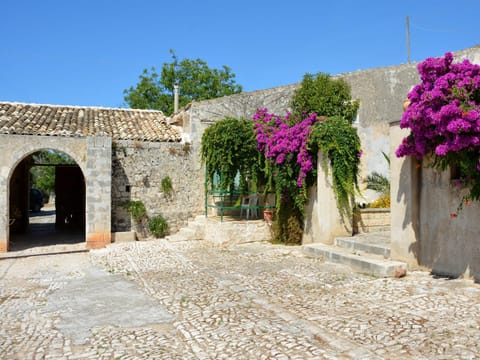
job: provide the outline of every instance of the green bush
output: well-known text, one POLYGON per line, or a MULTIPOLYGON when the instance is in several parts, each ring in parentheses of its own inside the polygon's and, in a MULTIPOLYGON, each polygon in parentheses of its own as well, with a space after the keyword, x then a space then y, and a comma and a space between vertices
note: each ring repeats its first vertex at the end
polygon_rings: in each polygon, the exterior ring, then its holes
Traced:
POLYGON ((161 215, 157 215, 157 216, 151 218, 148 223, 148 228, 151 233, 157 238, 161 238, 168 234, 169 226, 166 220, 161 215))

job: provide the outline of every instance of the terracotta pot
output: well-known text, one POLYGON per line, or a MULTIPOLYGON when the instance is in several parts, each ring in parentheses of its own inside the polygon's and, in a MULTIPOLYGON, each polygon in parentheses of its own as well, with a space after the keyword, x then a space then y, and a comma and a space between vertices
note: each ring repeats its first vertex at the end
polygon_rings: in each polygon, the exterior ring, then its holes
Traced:
POLYGON ((273 219, 273 212, 274 214, 273 210, 269 209, 265 209, 263 213, 264 213, 264 221, 269 222, 271 222, 273 219))

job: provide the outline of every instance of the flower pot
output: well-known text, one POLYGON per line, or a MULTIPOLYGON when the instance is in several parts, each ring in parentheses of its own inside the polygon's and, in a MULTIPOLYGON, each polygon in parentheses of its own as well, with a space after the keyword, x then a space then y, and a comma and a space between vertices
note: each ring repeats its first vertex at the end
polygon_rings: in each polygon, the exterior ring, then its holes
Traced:
POLYGON ((265 209, 263 213, 264 215, 264 221, 269 222, 270 222, 274 219, 273 218, 274 211, 270 209, 265 209))

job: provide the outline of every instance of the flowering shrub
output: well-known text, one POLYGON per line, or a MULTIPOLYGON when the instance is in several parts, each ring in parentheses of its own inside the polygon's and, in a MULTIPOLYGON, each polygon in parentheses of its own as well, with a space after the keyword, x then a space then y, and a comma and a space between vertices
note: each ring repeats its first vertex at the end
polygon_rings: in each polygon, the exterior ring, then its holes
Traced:
POLYGON ((307 149, 307 142, 312 126, 317 120, 316 114, 312 114, 300 122, 289 124, 291 114, 287 113, 284 117, 269 113, 267 109, 258 109, 253 118, 258 150, 264 153, 266 160, 267 191, 274 190, 276 195, 276 202, 277 220, 274 231, 274 241, 286 243, 301 243, 303 231, 303 218, 304 206, 307 200, 307 183, 311 185, 313 178, 314 162, 315 160, 307 149))
POLYGON ((307 150, 307 141, 311 130, 311 126, 318 120, 315 113, 309 115, 302 121, 291 126, 289 124, 290 113, 283 117, 268 113, 268 109, 258 109, 253 117, 258 145, 258 149, 264 153, 267 159, 273 160, 276 164, 281 165, 290 160, 294 160, 301 167, 297 179, 297 183, 298 187, 303 187, 307 175, 313 168, 312 156, 307 150))
POLYGON ((282 222, 279 226, 289 226, 289 229, 277 229, 282 242, 292 242, 290 238, 285 241, 282 237, 295 235, 295 242, 300 242, 302 233, 304 207, 307 200, 307 188, 314 183, 316 174, 317 153, 319 149, 324 152, 332 168, 333 183, 339 209, 344 214, 348 214, 352 204, 355 190, 358 189, 357 180, 361 153, 360 142, 356 131, 348 120, 338 116, 327 118, 319 118, 314 112, 301 121, 289 125, 290 114, 283 117, 269 113, 267 109, 258 109, 253 118, 258 145, 258 149, 264 153, 267 160, 267 169, 271 176, 266 177, 271 179, 270 186, 274 188, 277 196, 277 218, 282 222), (288 208, 288 203, 293 200, 293 207, 288 208))
POLYGON ((421 83, 415 86, 408 94, 410 105, 404 113, 400 124, 400 128, 408 128, 412 131, 402 142, 396 152, 397 157, 413 155, 418 159, 431 155, 433 159, 432 167, 444 170, 449 166, 454 166, 458 168, 461 182, 470 187, 470 192, 464 200, 472 199, 476 200, 480 199, 480 66, 473 64, 466 60, 460 63, 453 63, 453 56, 450 52, 439 58, 430 58, 419 64, 418 69, 421 79, 421 83))

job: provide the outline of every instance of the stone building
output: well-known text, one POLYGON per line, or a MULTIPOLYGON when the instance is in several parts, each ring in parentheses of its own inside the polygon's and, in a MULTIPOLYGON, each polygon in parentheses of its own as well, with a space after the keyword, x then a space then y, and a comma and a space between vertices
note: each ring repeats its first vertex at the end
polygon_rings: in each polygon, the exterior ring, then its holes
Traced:
POLYGON ((66 168, 58 166, 56 170, 59 181, 57 200, 57 223, 59 214, 63 213, 75 218, 77 223, 83 227, 87 247, 100 247, 111 242, 112 232, 131 230, 130 217, 122 205, 127 200, 143 200, 150 216, 161 214, 170 222, 173 232, 182 222, 178 219, 185 219, 201 211, 198 191, 202 183, 198 174, 199 168, 192 159, 190 148, 181 142, 181 130, 168 124, 164 115, 158 111, 133 110, 27 104, 1 102, 0 107, 0 209, 0 251, 8 251, 11 230, 21 232, 28 226, 29 169, 33 165, 31 155, 41 150, 55 150, 65 153, 75 160, 76 166, 66 168), (159 184, 167 175, 171 179, 173 190, 169 195, 162 194, 159 184))

